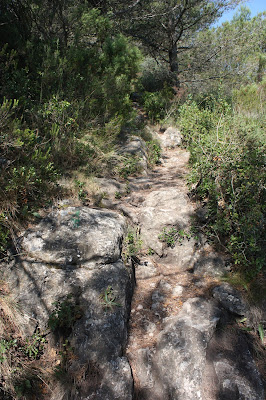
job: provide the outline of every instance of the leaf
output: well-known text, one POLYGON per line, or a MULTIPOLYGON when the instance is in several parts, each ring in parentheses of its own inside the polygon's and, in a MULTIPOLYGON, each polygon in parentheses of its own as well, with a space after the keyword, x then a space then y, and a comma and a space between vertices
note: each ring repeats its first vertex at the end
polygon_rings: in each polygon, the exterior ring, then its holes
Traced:
POLYGON ((37 212, 33 212, 32 215, 37 218, 41 218, 40 214, 37 212))
POLYGON ((245 318, 243 318, 237 321, 240 323, 242 323, 246 321, 247 320, 246 316, 245 318))
POLYGON ((258 326, 258 330, 260 338, 262 343, 264 342, 264 332, 262 324, 259 324, 258 326))

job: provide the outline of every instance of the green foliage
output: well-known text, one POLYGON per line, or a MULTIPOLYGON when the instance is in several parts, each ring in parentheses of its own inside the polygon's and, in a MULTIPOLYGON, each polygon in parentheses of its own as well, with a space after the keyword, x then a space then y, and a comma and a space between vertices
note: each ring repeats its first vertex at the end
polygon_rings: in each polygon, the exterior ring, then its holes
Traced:
POLYGON ((208 199, 208 223, 204 228, 209 237, 223 245, 231 255, 235 263, 250 278, 259 273, 265 263, 265 254, 263 248, 265 229, 265 137, 263 131, 265 123, 265 116, 252 116, 252 107, 249 118, 242 114, 234 113, 228 104, 222 99, 218 99, 215 105, 206 103, 204 109, 190 100, 180 108, 180 116, 179 123, 186 143, 191 152, 192 173, 190 178, 190 182, 197 185, 197 196, 203 199, 208 199))
MULTIPOLYGON (((12 10, 17 11, 15 3, 0 16, 10 33, 1 37, 0 41, 3 46, 0 52, 0 130, 0 170, 0 251, 4 253, 10 236, 15 237, 17 219, 22 219, 28 216, 58 189, 55 183, 60 175, 67 174, 74 169, 84 168, 89 173, 111 171, 117 162, 114 158, 114 147, 123 126, 131 114, 130 97, 136 77, 141 56, 139 50, 123 35, 115 33, 110 18, 98 10, 76 4, 71 5, 67 2, 59 6, 55 1, 53 5, 54 15, 45 3, 43 10, 34 2, 29 2, 20 9, 21 19, 13 24, 12 10), (51 26, 47 26, 42 19, 45 14, 49 15, 51 26), (31 5, 34 9, 34 23, 32 17, 31 5), (62 20, 60 12, 64 12, 64 25, 62 20), (7 44, 1 42, 6 37, 7 44)), ((127 162, 123 174, 134 173, 134 162, 127 162)), ((78 187, 78 194, 81 200, 85 200, 86 194, 82 187, 78 187)), ((1 22, 0 31, 3 31, 1 22)))
POLYGON ((132 83, 135 78, 138 71, 138 63, 140 59, 140 53, 137 48, 129 44, 129 41, 123 35, 119 35, 114 38, 108 37, 105 41, 103 48, 103 52, 99 59, 102 64, 103 73, 102 80, 103 95, 106 109, 106 112, 112 115, 118 113, 124 117, 129 116, 130 106, 129 94, 133 88, 132 83))
POLYGON ((260 339, 263 345, 264 343, 264 332, 263 325, 260 323, 258 326, 258 331, 260 339))
POLYGON ((177 240, 178 232, 176 228, 172 227, 168 229, 165 227, 162 232, 158 237, 160 241, 164 242, 168 245, 166 246, 173 248, 175 245, 177 240))
POLYGON ((43 351, 46 340, 45 336, 38 331, 37 332, 33 334, 30 338, 26 338, 26 343, 24 347, 25 354, 30 358, 35 359, 39 358, 43 351))
POLYGON ((23 396, 30 393, 32 389, 32 385, 30 380, 28 379, 24 379, 16 384, 15 389, 17 397, 18 395, 18 399, 19 399, 23 396))
POLYGON ((168 247, 174 248, 178 241, 180 245, 184 239, 186 239, 190 240, 191 238, 191 233, 185 231, 184 229, 178 230, 174 227, 172 227, 168 229, 164 226, 162 233, 158 235, 158 239, 161 241, 166 243, 168 247))
POLYGON ((109 285, 101 295, 100 297, 101 299, 101 303, 107 311, 107 309, 113 309, 113 307, 121 306, 121 304, 117 303, 116 300, 116 296, 114 293, 112 286, 109 285))
POLYGON ((262 114, 265 112, 266 104, 266 78, 259 84, 254 83, 249 85, 243 86, 239 89, 233 91, 233 100, 235 109, 239 112, 246 113, 258 114, 262 114))
POLYGON ((141 250, 142 246, 142 242, 139 231, 133 228, 129 227, 127 233, 127 234, 124 239, 123 246, 123 251, 122 253, 124 261, 127 262, 132 256, 136 256, 141 250))
POLYGON ((154 251, 152 248, 149 248, 147 252, 148 255, 150 256, 154 255, 155 252, 154 251))
POLYGON ((216 93, 221 82, 223 83, 224 89, 227 96, 231 96, 232 91, 250 84, 250 88, 245 88, 243 92, 244 96, 248 97, 246 92, 250 92, 250 99, 253 104, 252 91, 252 82, 258 83, 262 81, 265 71, 266 64, 265 59, 265 40, 266 24, 265 13, 261 13, 250 19, 250 10, 245 7, 241 7, 239 11, 230 22, 226 22, 215 28, 199 31, 195 40, 197 46, 187 54, 187 59, 183 61, 187 66, 187 71, 185 71, 185 80, 189 81, 190 90, 196 95, 200 93, 207 95, 210 93, 216 93))
POLYGON ((165 86, 161 91, 152 93, 149 92, 145 92, 144 97, 144 102, 143 107, 149 118, 152 122, 157 122, 164 118, 167 110, 170 105, 170 101, 173 97, 173 93, 170 87, 165 86))
POLYGON ((143 61, 140 66, 141 72, 141 76, 138 82, 138 90, 143 90, 146 92, 156 92, 160 91, 164 89, 165 85, 171 85, 171 79, 169 71, 167 67, 159 64, 153 59, 147 56, 143 61))
POLYGON ((76 320, 78 320, 81 316, 81 307, 75 303, 72 295, 68 295, 64 300, 53 302, 54 309, 51 313, 48 320, 48 325, 50 329, 54 332, 61 332, 65 333, 71 330, 76 320))
POLYGON ((148 157, 148 162, 151 167, 160 163, 161 153, 161 148, 159 143, 157 140, 154 140, 146 142, 148 157))
POLYGON ((78 180, 75 181, 75 186, 77 187, 78 191, 78 198, 81 200, 85 200, 87 196, 88 193, 87 192, 84 188, 85 184, 85 182, 82 182, 78 180))
POLYGON ((117 191, 115 193, 115 199, 121 199, 122 197, 122 196, 121 192, 117 191))
POLYGON ((7 339, 1 339, 0 342, 0 363, 1 363, 6 360, 6 354, 12 347, 16 346, 17 342, 17 340, 15 339, 5 340, 7 339))
POLYGON ((122 164, 118 167, 118 171, 119 175, 125 179, 126 179, 130 176, 135 176, 139 174, 142 170, 142 167, 140 163, 140 157, 136 155, 132 155, 132 156, 126 156, 122 164))

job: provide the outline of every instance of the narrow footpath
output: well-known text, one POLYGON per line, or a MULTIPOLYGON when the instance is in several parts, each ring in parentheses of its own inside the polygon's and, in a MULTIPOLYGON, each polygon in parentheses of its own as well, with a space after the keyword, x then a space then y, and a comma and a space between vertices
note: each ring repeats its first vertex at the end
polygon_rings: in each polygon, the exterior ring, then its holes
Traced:
POLYGON ((202 235, 192 234, 191 227, 197 211, 196 204, 189 199, 186 178, 188 171, 189 153, 174 144, 179 142, 178 131, 171 130, 170 138, 162 137, 163 152, 162 161, 148 176, 132 179, 130 183, 134 189, 124 204, 125 211, 139 231, 142 242, 142 251, 135 263, 136 286, 133 298, 129 327, 129 335, 126 353, 130 363, 134 380, 134 400, 192 399, 212 400, 221 399, 263 399, 263 388, 255 365, 244 337, 237 331, 236 316, 244 315, 245 307, 239 294, 227 284, 222 284, 220 278, 229 267, 223 255, 217 254, 202 235))

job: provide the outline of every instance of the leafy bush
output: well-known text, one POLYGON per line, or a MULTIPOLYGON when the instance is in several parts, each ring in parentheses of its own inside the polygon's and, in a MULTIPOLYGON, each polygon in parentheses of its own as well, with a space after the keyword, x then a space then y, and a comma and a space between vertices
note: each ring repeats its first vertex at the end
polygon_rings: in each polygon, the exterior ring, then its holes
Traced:
POLYGON ((161 148, 159 142, 155 140, 150 141, 146 142, 147 148, 148 158, 148 162, 151 167, 155 165, 160 163, 161 153, 161 148))
POLYGON ((126 156, 122 164, 118 169, 118 171, 119 175, 125 179, 126 179, 130 176, 138 175, 142 170, 142 167, 140 163, 140 157, 136 155, 132 155, 132 156, 126 156))
POLYGON ((261 114, 265 113, 266 101, 266 78, 259 84, 254 83, 249 85, 243 86, 239 89, 233 91, 234 105, 237 111, 248 113, 252 112, 254 116, 254 114, 261 114))
POLYGON ((234 113, 223 99, 218 99, 215 108, 206 106, 202 109, 194 102, 190 100, 180 108, 180 116, 179 123, 186 143, 191 152, 192 173, 190 179, 190 183, 197 183, 197 195, 201 198, 207 200, 209 223, 204 227, 210 238, 217 240, 228 250, 234 261, 249 278, 259 273, 265 263, 265 254, 263 248, 265 229, 265 140, 262 133, 265 120, 257 118, 248 118, 243 115, 234 113))
POLYGON ((143 107, 149 118, 152 122, 157 122, 164 118, 167 110, 170 104, 170 100, 172 99, 173 95, 173 93, 169 87, 165 86, 161 91, 152 93, 148 92, 145 92, 144 97, 144 102, 143 107))
POLYGON ((164 89, 165 85, 171 85, 171 77, 168 69, 166 66, 160 65, 153 59, 148 57, 144 59, 140 66, 141 72, 141 76, 138 83, 140 89, 149 92, 157 92, 164 89))
POLYGON ((142 247, 142 241, 141 239, 139 230, 137 230, 131 227, 129 227, 125 238, 123 244, 123 250, 122 254, 123 256, 123 260, 126 262, 132 257, 137 255, 140 251, 142 247))

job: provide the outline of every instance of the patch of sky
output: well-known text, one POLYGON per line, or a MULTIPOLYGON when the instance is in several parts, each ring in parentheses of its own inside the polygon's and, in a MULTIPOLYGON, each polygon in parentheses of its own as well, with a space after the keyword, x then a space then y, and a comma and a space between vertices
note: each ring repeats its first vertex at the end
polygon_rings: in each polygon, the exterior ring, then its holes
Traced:
POLYGON ((249 9, 251 13, 250 17, 252 18, 258 14, 259 13, 265 12, 266 14, 266 5, 265 0, 250 0, 242 3, 234 9, 228 11, 224 13, 220 19, 213 24, 213 27, 217 27, 221 25, 223 23, 227 21, 230 22, 235 14, 238 13, 243 6, 249 9))

